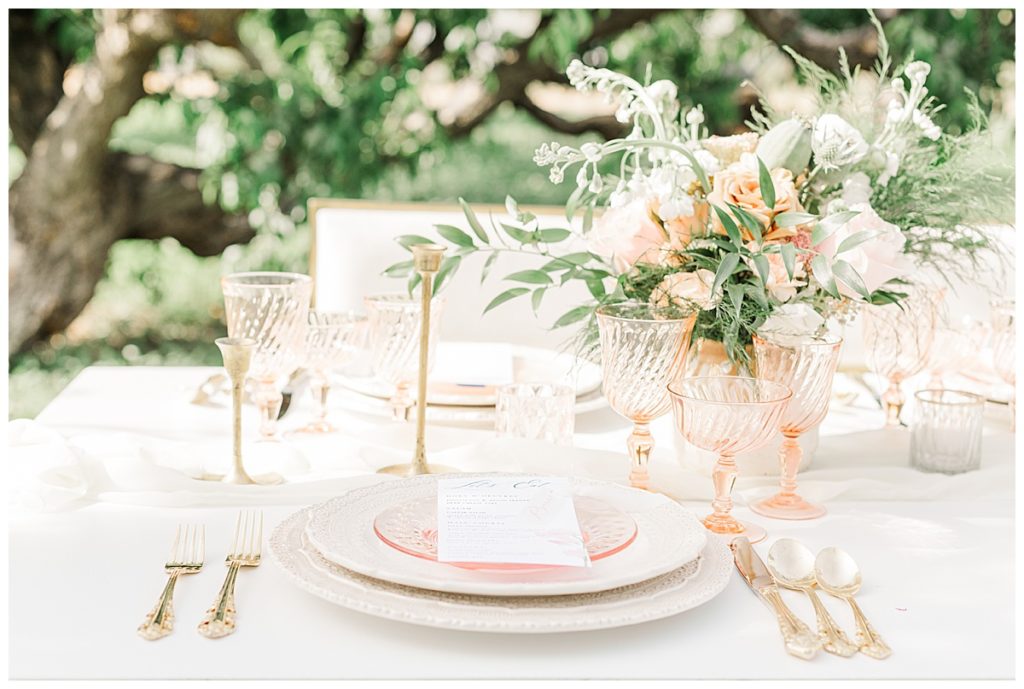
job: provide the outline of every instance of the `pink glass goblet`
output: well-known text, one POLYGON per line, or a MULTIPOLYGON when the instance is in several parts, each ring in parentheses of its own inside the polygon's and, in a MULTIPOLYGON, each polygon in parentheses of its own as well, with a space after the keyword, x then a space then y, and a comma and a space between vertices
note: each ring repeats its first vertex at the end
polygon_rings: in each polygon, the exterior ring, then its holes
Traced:
POLYGON ((711 377, 685 378, 669 384, 668 390, 671 395, 675 424, 686 440, 694 446, 715 453, 718 457, 712 476, 715 492, 711 513, 702 522, 713 533, 729 536, 746 536, 752 543, 765 539, 766 531, 759 526, 739 521, 730 514, 732 506, 731 492, 738 474, 734 455, 763 446, 776 431, 792 393, 787 385, 770 381, 737 376, 716 376, 711 377))
POLYGON ((305 365, 311 376, 311 391, 317 407, 317 417, 305 426, 292 432, 300 434, 324 434, 337 432, 338 428, 327 419, 327 401, 330 388, 330 378, 332 371, 349 363, 355 358, 366 336, 366 317, 354 312, 333 312, 310 310, 305 348, 305 365))
POLYGON ((993 312, 992 348, 994 369, 1001 379, 1013 388, 1008 402, 1009 406, 1011 430, 1015 429, 1015 302, 1011 300, 1003 300, 994 305, 993 312))
POLYGON ((696 318, 696 314, 685 314, 675 307, 659 307, 640 302, 625 302, 599 307, 596 311, 600 335, 603 381, 603 392, 613 410, 633 423, 633 429, 627 441, 627 448, 631 461, 630 486, 645 490, 649 489, 650 483, 647 465, 654 441, 649 429, 649 422, 669 412, 670 402, 666 385, 680 375, 685 365, 687 348, 696 318))
POLYGON ((249 272, 227 275, 221 281, 229 337, 254 339, 257 344, 251 363, 248 377, 256 383, 253 397, 260 411, 260 440, 278 440, 277 419, 283 399, 279 384, 300 365, 303 352, 312 287, 312 279, 304 274, 273 272, 249 272))
POLYGON ((779 451, 780 469, 780 492, 774 496, 750 505, 751 510, 764 516, 781 519, 809 519, 823 516, 826 511, 823 506, 807 501, 796 493, 796 474, 802 458, 802 450, 798 442, 799 436, 819 424, 827 412, 835 372, 838 365, 842 341, 839 337, 828 335, 817 337, 760 337, 755 335, 753 339, 755 371, 758 378, 786 385, 792 392, 792 397, 780 419, 778 427, 784 438, 779 451))

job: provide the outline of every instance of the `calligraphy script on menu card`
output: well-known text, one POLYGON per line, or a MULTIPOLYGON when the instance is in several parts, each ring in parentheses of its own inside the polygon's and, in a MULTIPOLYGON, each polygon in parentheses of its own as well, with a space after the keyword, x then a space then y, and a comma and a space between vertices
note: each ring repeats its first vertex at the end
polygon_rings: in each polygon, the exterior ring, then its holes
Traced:
POLYGON ((569 482, 565 477, 522 476, 502 477, 498 476, 479 479, 438 479, 437 513, 438 517, 438 562, 450 562, 546 565, 588 567, 590 563, 574 507, 569 482))

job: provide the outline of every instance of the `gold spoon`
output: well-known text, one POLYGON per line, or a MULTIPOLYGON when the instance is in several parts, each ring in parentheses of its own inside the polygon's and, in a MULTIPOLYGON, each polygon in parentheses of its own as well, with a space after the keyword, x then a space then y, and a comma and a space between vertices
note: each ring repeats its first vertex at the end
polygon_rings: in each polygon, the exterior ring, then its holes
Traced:
POLYGON ((835 597, 845 600, 851 607, 857 627, 856 639, 859 651, 872 658, 883 659, 891 655, 891 650, 872 627, 853 597, 859 591, 861 584, 861 576, 859 568, 851 556, 839 548, 829 547, 820 551, 815 560, 814 567, 816 579, 821 588, 835 597))
POLYGON ((843 657, 850 657, 856 654, 858 647, 851 642, 834 620, 815 592, 816 581, 814 555, 806 546, 794 539, 784 538, 776 541, 770 548, 767 563, 768 570, 780 585, 795 590, 804 592, 810 600, 815 611, 819 638, 825 651, 843 657))

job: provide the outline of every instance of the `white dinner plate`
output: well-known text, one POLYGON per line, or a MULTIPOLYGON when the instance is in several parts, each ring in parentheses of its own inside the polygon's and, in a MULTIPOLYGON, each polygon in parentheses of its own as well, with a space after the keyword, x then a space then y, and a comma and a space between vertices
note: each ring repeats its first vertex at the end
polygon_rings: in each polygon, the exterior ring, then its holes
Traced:
MULTIPOLYGON (((449 364, 443 367, 435 366, 428 385, 427 402, 431 405, 480 407, 493 407, 496 403, 496 387, 504 382, 561 382, 575 387, 578 398, 598 391, 602 383, 601 366, 576 357, 570 353, 534 347, 488 342, 463 342, 441 341, 438 345, 438 357, 449 364), (466 380, 459 380, 458 361, 472 361, 474 370, 466 380), (504 365, 510 377, 488 378, 485 372, 489 370, 500 370, 504 365)), ((373 376, 364 364, 355 364, 338 377, 340 385, 363 396, 387 400, 391 396, 394 386, 373 376)))
POLYGON ((275 527, 269 541, 269 558, 300 588, 329 602, 357 611, 392 620, 438 628, 466 631, 508 633, 547 633, 581 631, 628 626, 676 615, 711 600, 725 589, 733 573, 732 556, 725 541, 712 535, 696 559, 673 571, 639 583, 601 592, 561 596, 517 597, 470 596, 395 585, 348 570, 324 559, 306 540, 305 530, 311 511, 303 508, 275 527))
MULTIPOLYGON (((385 510, 436 495, 438 475, 427 475, 360 488, 309 509, 311 516, 307 532, 311 543, 327 560, 365 576, 407 586, 453 593, 498 596, 540 596, 588 593, 629 585, 673 571, 694 560, 705 546, 708 533, 699 520, 679 504, 664 496, 610 483, 574 477, 570 479, 574 495, 596 498, 628 514, 637 524, 637 537, 628 547, 585 568, 563 567, 524 571, 472 570, 405 554, 382 542, 374 531, 374 519, 385 510)), ((461 479, 483 478, 495 474, 458 474, 461 479)))

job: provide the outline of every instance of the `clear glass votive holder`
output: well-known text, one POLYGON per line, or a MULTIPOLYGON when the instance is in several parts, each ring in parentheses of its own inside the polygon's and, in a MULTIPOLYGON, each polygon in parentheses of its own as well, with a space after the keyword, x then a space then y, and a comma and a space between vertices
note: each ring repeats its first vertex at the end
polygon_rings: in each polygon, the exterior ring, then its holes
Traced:
POLYGON ((514 383, 498 387, 496 405, 496 429, 498 436, 542 440, 558 445, 571 446, 574 431, 576 392, 573 387, 563 384, 541 383, 514 383))
POLYGON ((962 391, 943 389, 927 389, 915 393, 916 413, 912 427, 911 446, 911 466, 923 471, 955 474, 978 469, 980 464, 984 405, 985 400, 982 396, 962 391))

